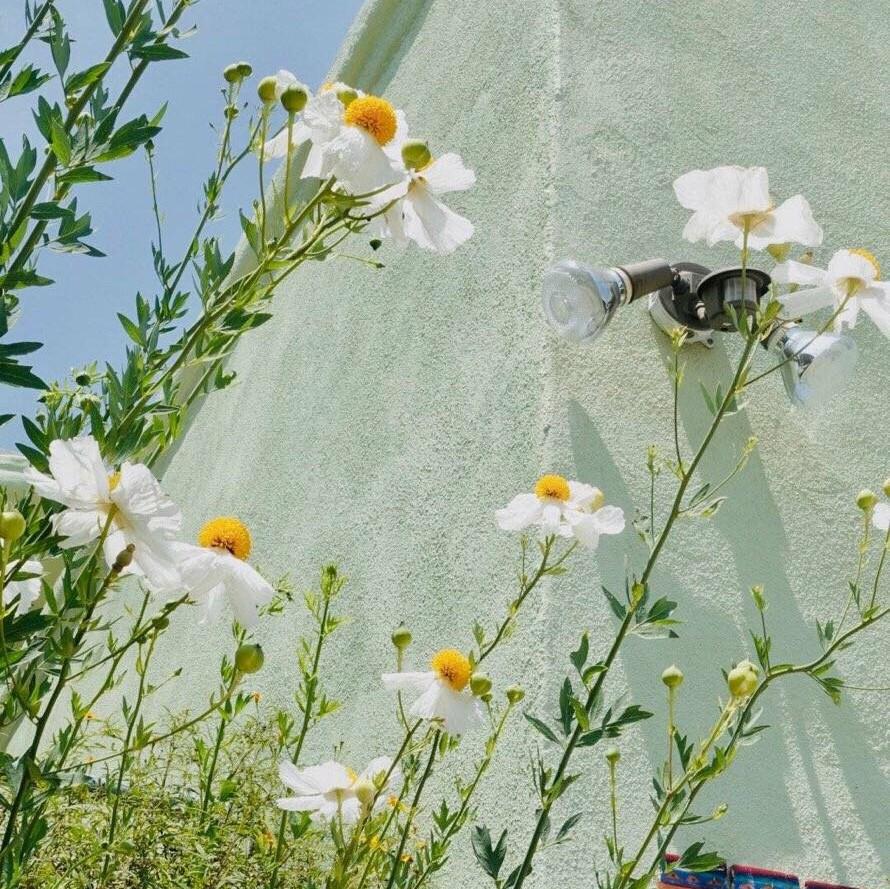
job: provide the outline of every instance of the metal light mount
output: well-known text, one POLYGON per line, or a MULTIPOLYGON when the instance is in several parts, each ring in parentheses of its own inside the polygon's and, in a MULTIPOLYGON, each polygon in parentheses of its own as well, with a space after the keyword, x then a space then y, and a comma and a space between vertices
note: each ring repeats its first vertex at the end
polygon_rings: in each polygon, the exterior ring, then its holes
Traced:
POLYGON ((679 326, 688 329, 688 342, 698 342, 710 348, 714 343, 713 335, 716 331, 729 332, 736 329, 733 314, 738 318, 744 313, 750 316, 755 314, 763 296, 768 292, 771 280, 769 275, 758 269, 750 268, 745 271, 744 291, 742 285, 742 268, 733 267, 712 271, 706 267, 693 263, 680 262, 672 265, 675 276, 670 286, 661 288, 649 296, 649 311, 656 325, 666 333, 670 333, 679 326))

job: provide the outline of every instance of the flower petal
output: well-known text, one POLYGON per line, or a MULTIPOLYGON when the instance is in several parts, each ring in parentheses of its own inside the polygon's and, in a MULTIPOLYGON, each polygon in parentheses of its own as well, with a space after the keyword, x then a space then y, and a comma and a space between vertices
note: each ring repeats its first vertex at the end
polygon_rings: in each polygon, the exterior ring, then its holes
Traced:
POLYGON ((522 530, 539 520, 542 510, 542 504, 539 498, 533 493, 523 493, 514 497, 506 507, 496 511, 495 515, 498 526, 503 530, 515 531, 522 530))
POLYGON ((426 167, 419 174, 433 194, 441 194, 466 190, 472 187, 476 181, 475 173, 464 165, 462 158, 457 153, 447 153, 434 160, 426 167))

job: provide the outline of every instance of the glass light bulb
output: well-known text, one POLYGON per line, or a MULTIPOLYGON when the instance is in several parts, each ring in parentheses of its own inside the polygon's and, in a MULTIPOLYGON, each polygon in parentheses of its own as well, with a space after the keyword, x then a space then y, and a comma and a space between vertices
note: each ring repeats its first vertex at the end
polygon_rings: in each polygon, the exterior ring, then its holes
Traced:
POLYGON ((768 348, 785 362, 780 369, 786 390, 793 403, 805 407, 815 407, 828 400, 845 386, 851 378, 856 361, 857 353, 855 342, 848 336, 834 333, 817 333, 797 327, 786 327, 774 333, 768 348))
POLYGON ((589 267, 571 260, 564 260, 549 268, 543 278, 542 300, 545 314, 550 325, 562 338, 579 343, 592 342, 603 330, 626 295, 625 281, 614 269, 589 267))

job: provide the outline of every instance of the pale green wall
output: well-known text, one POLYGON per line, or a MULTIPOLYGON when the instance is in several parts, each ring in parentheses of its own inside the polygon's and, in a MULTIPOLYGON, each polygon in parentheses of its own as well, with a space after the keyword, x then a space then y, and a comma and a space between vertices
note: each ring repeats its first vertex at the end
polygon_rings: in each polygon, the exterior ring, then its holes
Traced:
MULTIPOLYGON (((827 233, 821 260, 843 245, 887 247, 890 24, 883 1, 762 3, 421 0, 377 0, 364 7, 338 68, 359 87, 386 91, 436 150, 457 149, 478 173, 478 188, 452 202, 475 221, 478 234, 453 258, 384 249, 386 269, 377 273, 343 262, 307 269, 276 299, 276 321, 245 340, 232 362, 242 382, 204 405, 164 480, 184 508, 191 532, 208 514, 236 512, 252 524, 262 568, 310 584, 323 560, 336 560, 352 580, 343 605, 355 618, 329 659, 329 683, 351 705, 314 739, 312 754, 324 755, 339 738, 358 763, 392 745, 395 729, 377 675, 390 665, 389 632, 402 619, 414 630, 418 659, 446 642, 467 648, 471 621, 500 615, 514 569, 515 541, 495 529, 491 512, 548 469, 598 484, 629 512, 646 497, 645 448, 651 441, 670 446, 670 391, 663 340, 640 306, 622 312, 594 350, 581 351, 555 340, 543 323, 538 294, 542 269, 560 255, 615 262, 657 255, 723 265, 731 255, 681 243, 685 212, 674 201, 670 182, 686 169, 731 163, 767 165, 778 197, 804 191, 827 233)), ((680 712, 686 729, 705 729, 722 684, 717 667, 750 652, 746 628, 755 618, 747 590, 756 581, 766 585, 777 656, 815 651, 813 624, 841 599, 852 556, 851 493, 890 474, 887 451, 890 374, 886 341, 865 326, 857 332, 862 357, 854 386, 830 409, 814 417, 792 411, 776 378, 760 385, 748 411, 729 422, 704 466, 705 477, 721 476, 748 435, 761 438, 759 452, 713 523, 682 525, 654 577, 655 591, 678 599, 686 624, 677 643, 629 643, 611 684, 653 708, 661 705, 660 669, 675 660, 687 675, 680 712)), ((688 838, 710 837, 730 858, 875 887, 890 870, 890 734, 886 698, 854 692, 840 710, 802 679, 767 701, 764 719, 775 727, 741 761, 708 802, 729 801, 727 819, 688 838)), ((525 682, 532 706, 551 708, 572 647, 585 627, 602 649, 613 625, 597 587, 622 584, 625 551, 639 564, 641 551, 629 534, 604 542, 599 559, 581 558, 571 576, 541 590, 521 617, 522 630, 494 667, 497 680, 525 682)), ((518 722, 480 799, 483 820, 523 837, 531 824, 528 756, 538 737, 518 722)), ((624 823, 632 840, 649 812, 647 774, 662 755, 663 727, 654 720, 625 742, 624 823)), ((696 443, 708 423, 696 382, 726 376, 737 344, 688 353, 689 392, 681 403, 682 437, 696 443)), ((272 700, 284 701, 294 688, 291 654, 301 623, 295 612, 260 632, 269 657, 260 682, 272 700)), ((181 619, 169 656, 186 667, 194 689, 210 688, 226 629, 209 634, 181 619)), ((545 856, 535 886, 591 886, 594 851, 587 841, 545 856)), ((889 635, 885 627, 844 658, 844 675, 857 684, 887 684, 889 635)), ((580 758, 589 770, 564 810, 586 809, 601 830, 607 808, 601 750, 580 758)), ((463 885, 482 886, 463 841, 450 869, 463 885)))

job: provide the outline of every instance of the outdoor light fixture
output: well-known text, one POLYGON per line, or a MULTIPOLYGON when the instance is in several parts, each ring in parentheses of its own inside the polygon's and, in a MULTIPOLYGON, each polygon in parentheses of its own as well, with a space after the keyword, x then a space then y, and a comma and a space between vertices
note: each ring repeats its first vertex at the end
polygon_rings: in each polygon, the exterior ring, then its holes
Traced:
MULTIPOLYGON (((687 330, 687 342, 713 346, 715 333, 736 332, 736 320, 744 315, 753 316, 770 287, 770 275, 756 268, 745 269, 744 283, 740 266, 713 271, 696 263, 672 263, 658 259, 614 267, 590 267, 572 260, 562 260, 544 274, 542 296, 544 311, 549 323, 560 336, 575 343, 590 343, 604 330, 619 307, 647 296, 649 312, 658 327, 668 334, 681 327, 687 330)), ((781 361, 781 371, 789 397, 795 404, 810 406, 830 396, 847 382, 856 360, 856 346, 844 335, 806 331, 793 322, 779 322, 763 345, 781 361)))

